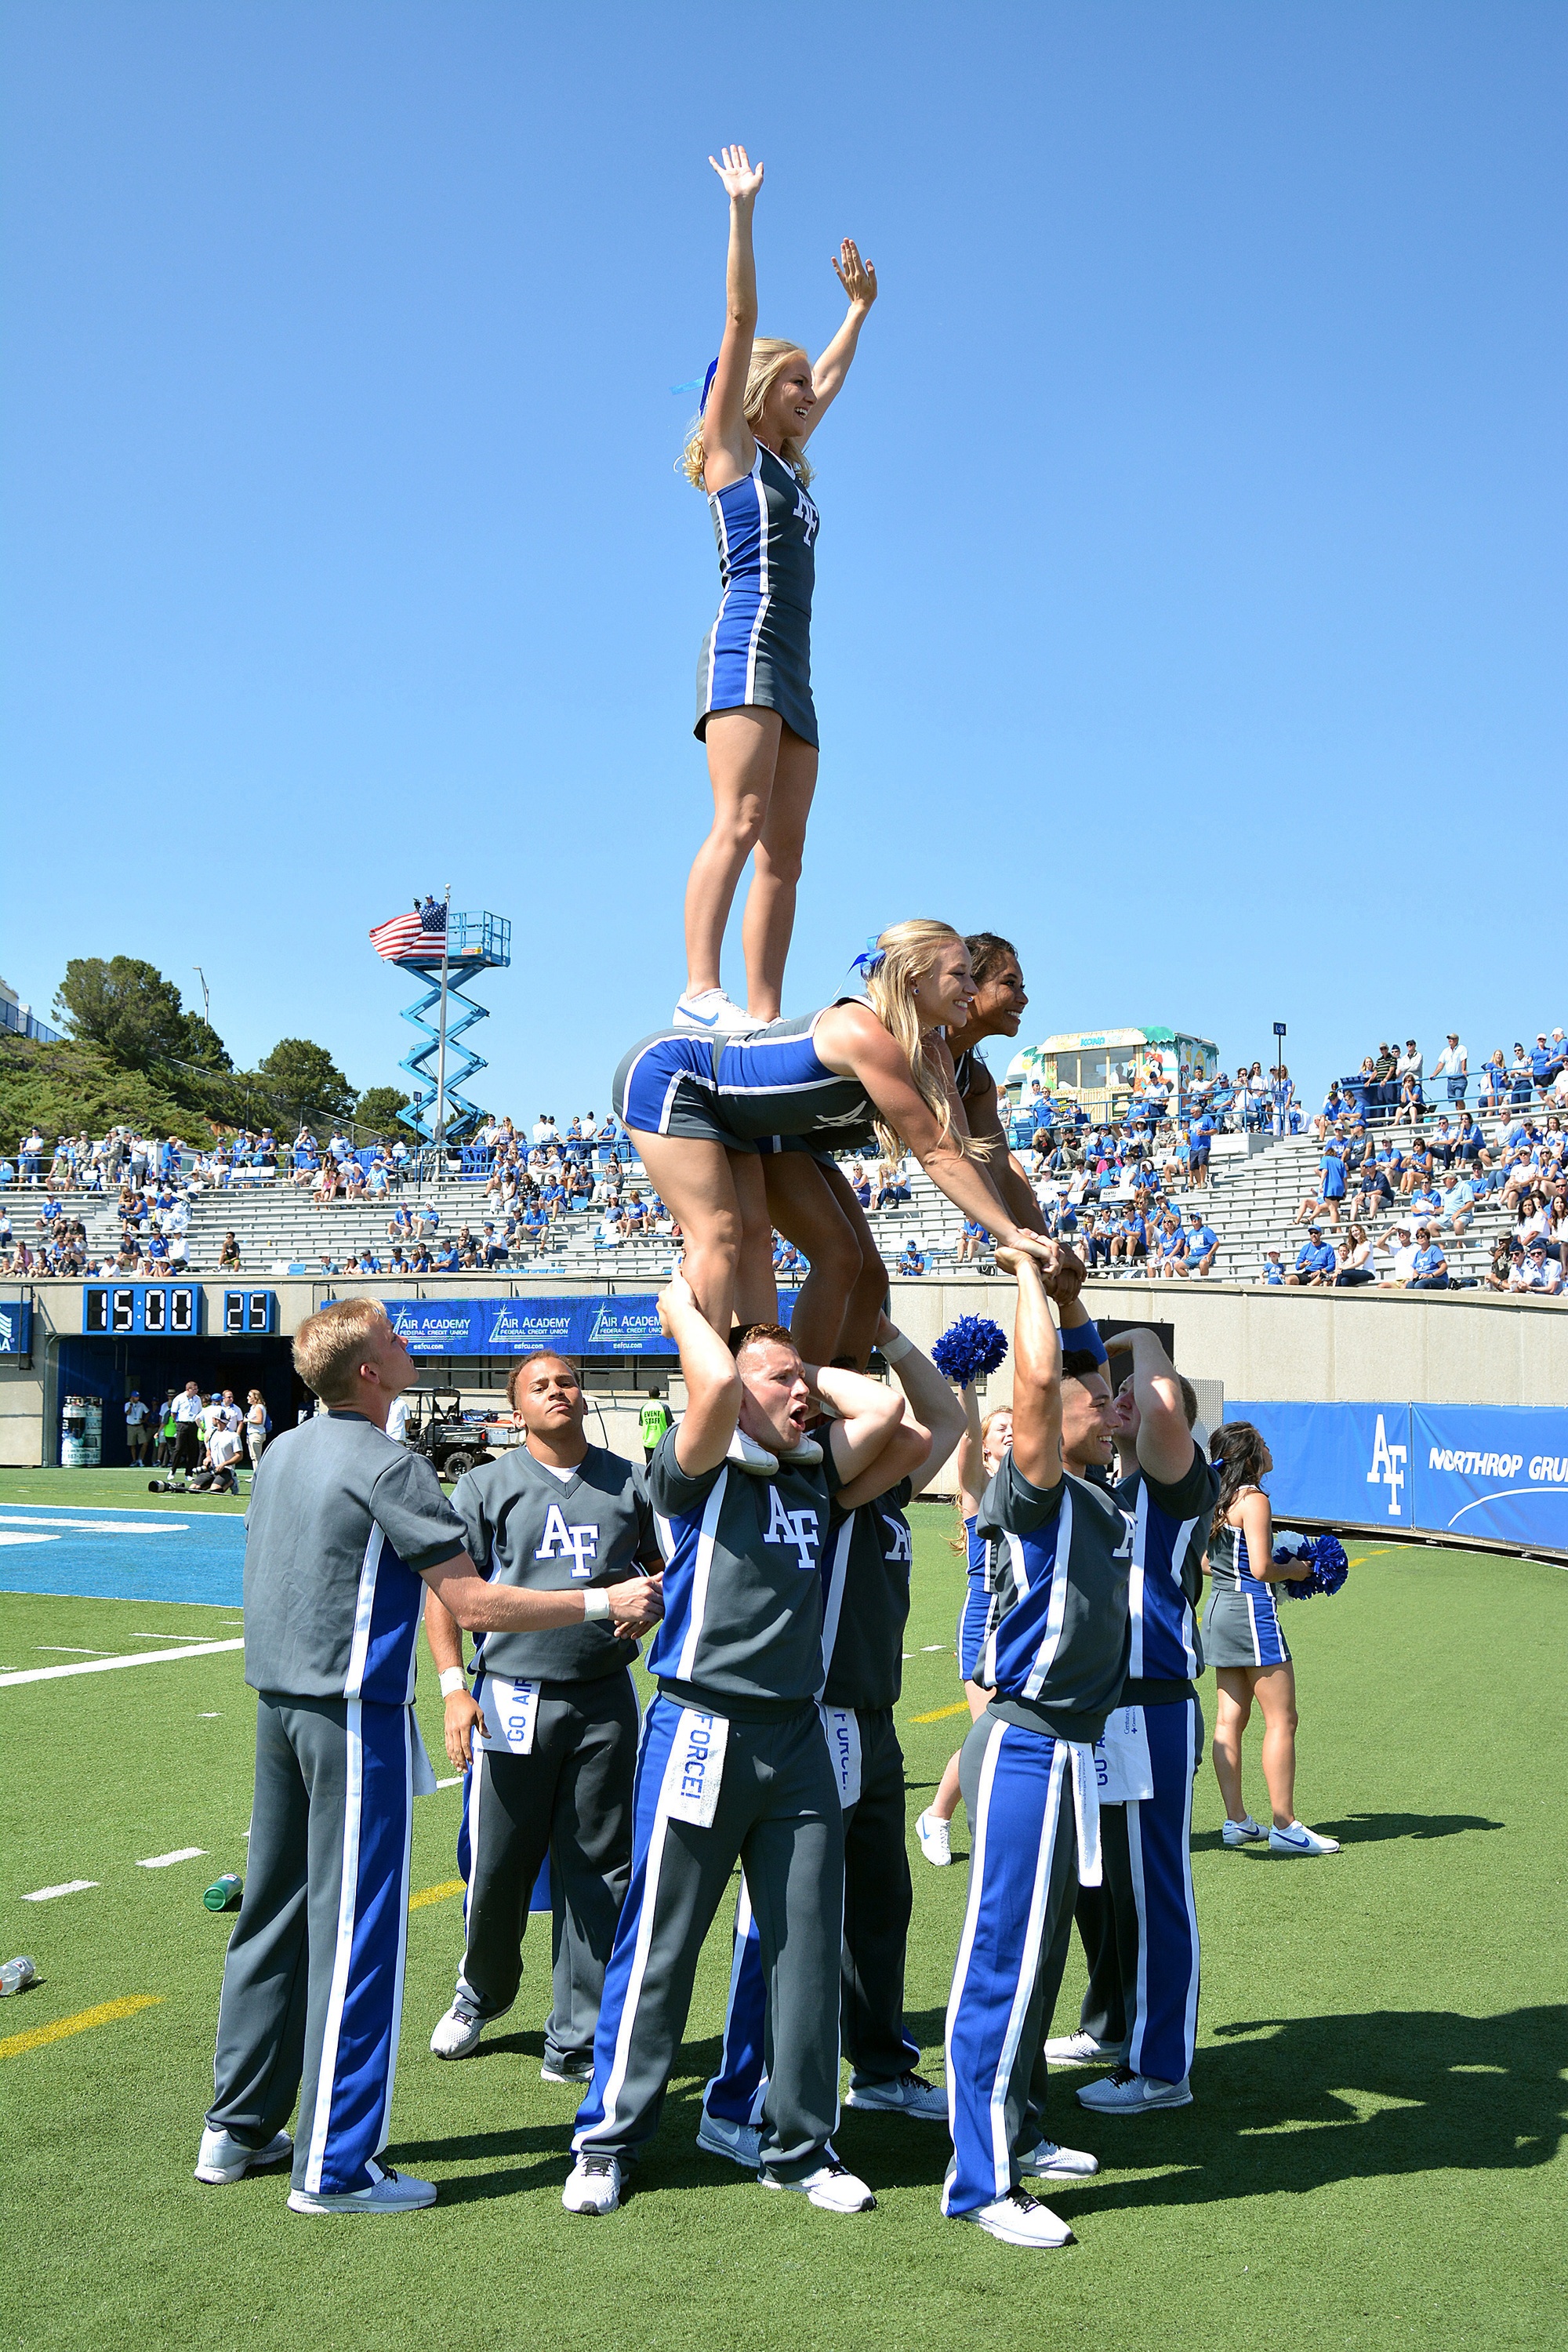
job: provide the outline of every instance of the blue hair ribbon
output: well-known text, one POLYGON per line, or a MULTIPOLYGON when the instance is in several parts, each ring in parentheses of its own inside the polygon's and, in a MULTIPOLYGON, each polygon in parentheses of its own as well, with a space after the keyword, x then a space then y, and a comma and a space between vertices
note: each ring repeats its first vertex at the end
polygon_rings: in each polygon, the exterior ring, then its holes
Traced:
POLYGON ((716 356, 709 364, 702 377, 689 379, 669 388, 672 396, 695 389, 700 389, 700 415, 704 413, 719 362, 716 356))

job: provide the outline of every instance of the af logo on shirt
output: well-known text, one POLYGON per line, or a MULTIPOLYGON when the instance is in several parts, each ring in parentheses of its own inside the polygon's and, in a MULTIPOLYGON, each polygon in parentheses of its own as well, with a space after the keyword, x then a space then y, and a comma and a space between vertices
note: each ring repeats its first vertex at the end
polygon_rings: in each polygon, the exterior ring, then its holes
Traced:
POLYGON ((912 1564, 911 1533, 908 1524, 902 1520, 883 1517, 882 1524, 892 1538, 892 1546, 883 1554, 885 1561, 892 1563, 912 1564))
POLYGON ((809 549, 819 527, 819 513, 803 488, 798 488, 793 519, 802 520, 804 525, 803 535, 805 544, 809 549))
POLYGON ((786 1509, 777 1486, 770 1487, 771 1518, 763 1538, 769 1544, 781 1543, 792 1546, 797 1550, 801 1572, 811 1573, 817 1570, 818 1515, 815 1509, 805 1507, 793 1513, 786 1509))
POLYGON ((560 1505, 552 1502, 548 1508, 542 1541, 533 1556, 539 1561, 568 1557, 573 1560, 572 1576, 575 1579, 589 1580, 596 1555, 599 1530, 596 1525, 571 1526, 566 1521, 560 1505))

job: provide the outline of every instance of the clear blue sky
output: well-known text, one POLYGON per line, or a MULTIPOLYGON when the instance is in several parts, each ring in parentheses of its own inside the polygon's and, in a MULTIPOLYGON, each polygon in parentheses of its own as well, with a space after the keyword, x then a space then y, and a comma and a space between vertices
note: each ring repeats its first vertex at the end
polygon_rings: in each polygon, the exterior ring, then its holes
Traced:
POLYGON ((246 1063, 290 1033, 328 1044, 358 1087, 395 1078, 407 990, 364 935, 426 887, 511 915, 517 961, 489 982, 487 1100, 522 1114, 602 1109, 623 1046, 665 1019, 680 981, 679 893, 710 805, 691 682, 717 588, 708 515, 671 467, 720 321, 726 209, 705 155, 738 138, 768 165, 757 217, 763 328, 822 345, 841 314, 828 255, 851 232, 879 266, 883 291, 848 389, 813 449, 822 513, 814 664, 825 751, 786 1009, 822 1003, 869 931, 914 911, 1014 936, 1034 992, 1026 1034, 1148 1020, 1210 1034, 1231 1065, 1289 1022, 1291 1064, 1313 1086, 1384 1036, 1461 1026, 1474 1055, 1568 1017, 1561 950, 1566 13, 1562 6, 1200 5, 707 9, 48 0, 5 12, 3 68, 5 865, 0 971, 44 1012, 70 954, 142 955, 184 985, 246 1063))

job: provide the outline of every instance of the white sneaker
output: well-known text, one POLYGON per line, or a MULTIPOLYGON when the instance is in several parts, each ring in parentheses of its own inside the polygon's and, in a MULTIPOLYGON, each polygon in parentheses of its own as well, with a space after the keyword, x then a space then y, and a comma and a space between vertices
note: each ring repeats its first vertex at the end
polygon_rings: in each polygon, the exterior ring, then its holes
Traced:
POLYGON ((917 2118, 946 2123, 948 2112, 946 2092, 915 2073, 907 2071, 897 2078, 857 2084, 852 2079, 842 2104, 852 2108, 901 2114, 917 2118))
POLYGON ((563 2192, 562 2203, 567 2211, 596 2217, 611 2214, 619 2210, 623 2181, 619 2160, 610 2156, 591 2153, 578 2157, 563 2192))
POLYGON ((732 1435, 727 1449, 727 1459, 752 1475, 770 1476, 777 1473, 779 1461, 776 1455, 752 1440, 737 1427, 732 1435))
POLYGON ((207 2126, 204 2129, 194 2179, 210 2185, 233 2184, 254 2168, 277 2164, 291 2157, 294 2145, 288 2131, 280 2131, 259 2150, 247 2147, 223 2130, 207 2126))
POLYGON ((483 2021, 460 1993, 434 2029, 429 2044, 432 2053, 440 2059, 452 2060, 464 2058, 478 2046, 483 2029, 483 2021))
POLYGON ((916 1833, 923 1858, 933 1866, 949 1866, 952 1859, 951 1849, 951 1824, 928 1811, 921 1814, 915 1825, 916 1833))
POLYGON ((673 1013, 673 1025, 679 1030, 712 1035, 745 1035, 764 1025, 739 1008, 722 989, 711 989, 693 994, 684 993, 678 999, 673 1013))
POLYGON ((1079 2066, 1119 2063, 1122 2055, 1121 2046, 1103 2043, 1087 2032, 1079 2031, 1068 2035, 1047 2039, 1044 2045, 1044 2053, 1048 2063, 1061 2066, 1079 2066))
POLYGON ((290 2210, 303 2214, 352 2213, 384 2214, 422 2209, 435 2203, 437 2192, 435 2183, 399 2174, 388 2167, 380 2179, 363 2190, 337 2193, 292 2189, 287 2201, 290 2210))
POLYGON ((1073 2242, 1072 2229, 1044 2204, 1019 2187, 1002 2199, 969 2211, 956 2218, 973 2223, 1005 2243, 1034 2250, 1058 2249, 1073 2242))
POLYGON ((1269 1851, 1275 1853, 1301 1856, 1332 1854, 1341 1851, 1340 1842, 1321 1835, 1297 1821, 1285 1829, 1272 1828, 1268 1834, 1269 1851))
POLYGON ((584 2086, 593 2081, 594 2059, 587 2055, 575 2055, 562 2059, 552 2059, 547 2054, 542 2063, 540 2075, 541 2083, 569 2086, 584 2086))
POLYGON ((1160 2108, 1182 2107, 1193 2101, 1188 2077, 1173 2083, 1135 2073, 1121 2065, 1110 2074, 1080 2087, 1076 2094, 1079 2105, 1089 2110, 1108 2114, 1135 2114, 1160 2108))
POLYGON ((803 2179, 787 2182, 764 2170, 759 2176, 761 2185, 766 2189, 804 2193, 814 2206, 835 2214, 852 2214, 874 2210, 877 2200, 869 2187, 835 2158, 803 2179))
POLYGON ((1251 1843, 1266 1842, 1269 1832, 1248 1813, 1239 1822, 1226 1818, 1223 1825, 1222 1834, 1224 1843, 1227 1848, 1237 1849, 1251 1843))
POLYGON ((1067 2180, 1088 2179, 1096 2176, 1100 2168, 1099 2159, 1089 2152, 1074 2150, 1042 2138, 1031 2150, 1017 2159, 1020 2171, 1032 2177, 1067 2180))
POLYGON ((755 2174, 760 2167, 760 2127, 711 2116, 704 2109, 695 2144, 703 2151, 729 2160, 755 2174))

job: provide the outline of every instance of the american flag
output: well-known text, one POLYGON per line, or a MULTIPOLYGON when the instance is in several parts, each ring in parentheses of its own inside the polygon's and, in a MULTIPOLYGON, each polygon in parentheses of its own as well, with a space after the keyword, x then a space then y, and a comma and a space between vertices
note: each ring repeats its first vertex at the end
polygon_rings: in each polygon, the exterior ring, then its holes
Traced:
POLYGON ((445 903, 427 897, 422 907, 387 920, 372 929, 369 940, 378 954, 386 961, 402 961, 425 956, 440 958, 447 927, 447 908, 445 903))

